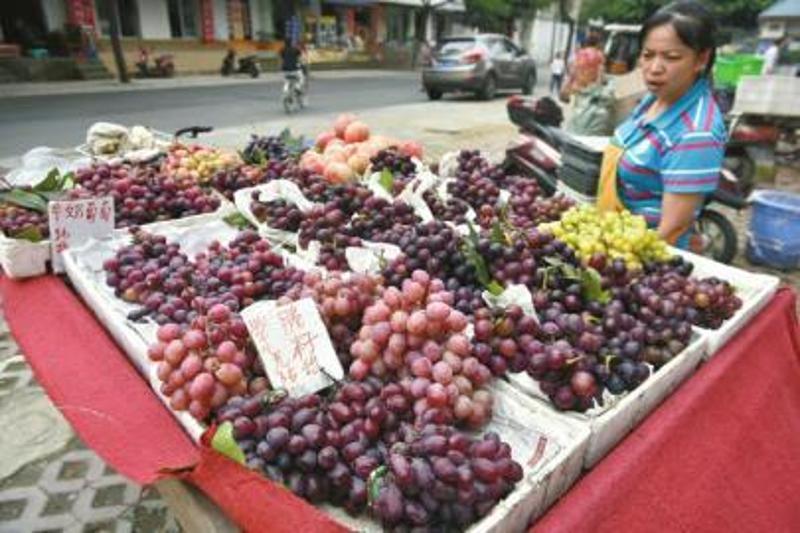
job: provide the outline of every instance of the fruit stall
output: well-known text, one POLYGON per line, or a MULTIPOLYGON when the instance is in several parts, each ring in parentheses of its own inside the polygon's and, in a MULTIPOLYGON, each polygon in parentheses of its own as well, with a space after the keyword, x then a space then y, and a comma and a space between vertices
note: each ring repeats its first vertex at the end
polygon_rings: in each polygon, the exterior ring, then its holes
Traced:
POLYGON ((195 514, 219 512, 246 531, 515 531, 652 530, 654 523, 668 529, 788 529, 800 520, 793 498, 800 476, 791 450, 800 443, 800 345, 794 295, 772 276, 752 273, 671 248, 631 213, 603 213, 559 194, 547 197, 534 181, 468 147, 431 162, 418 142, 376 134, 354 115, 343 115, 313 141, 282 134, 252 137, 236 153, 111 125, 93 127, 80 158, 36 178, 34 171, 10 173, 0 196, 0 289, 8 324, 45 390, 84 441, 117 470, 142 485, 172 479, 196 487, 214 502, 215 509, 192 509, 195 514))

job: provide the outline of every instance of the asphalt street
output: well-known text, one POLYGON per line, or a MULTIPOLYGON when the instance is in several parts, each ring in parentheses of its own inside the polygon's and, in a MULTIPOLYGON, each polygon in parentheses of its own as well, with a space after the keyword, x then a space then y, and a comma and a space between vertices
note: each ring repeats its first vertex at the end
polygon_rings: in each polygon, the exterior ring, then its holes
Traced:
MULTIPOLYGON (((274 120, 285 116, 281 103, 282 82, 274 79, 262 82, 200 87, 183 87, 136 91, 9 97, 0 100, 0 158, 16 156, 36 146, 72 147, 82 143, 88 126, 102 120, 128 125, 143 124, 169 133, 188 125, 208 125, 220 128, 274 120)), ((311 76, 310 106, 300 113, 304 116, 334 112, 366 110, 407 103, 424 102, 428 99, 421 90, 418 73, 394 73, 389 76, 373 76, 362 72, 352 77, 328 78, 311 76)))

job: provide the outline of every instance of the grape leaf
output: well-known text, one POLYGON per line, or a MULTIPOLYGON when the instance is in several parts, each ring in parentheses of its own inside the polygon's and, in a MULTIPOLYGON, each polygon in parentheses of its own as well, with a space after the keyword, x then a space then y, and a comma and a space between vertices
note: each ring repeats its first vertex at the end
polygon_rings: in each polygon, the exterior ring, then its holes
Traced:
POLYGON ((371 505, 377 500, 384 477, 388 474, 388 469, 384 464, 371 472, 368 478, 367 486, 368 492, 368 505, 371 505))
POLYGON ((504 291, 504 287, 500 283, 493 279, 487 286, 487 290, 494 296, 498 296, 504 291))
POLYGON ((379 179, 379 183, 387 192, 391 194, 393 190, 394 177, 392 173, 389 169, 382 169, 379 179))
POLYGON ((227 421, 218 427, 211 442, 211 447, 215 450, 233 460, 241 464, 245 464, 245 456, 233 437, 233 426, 231 422, 227 421))
POLYGON ((594 269, 589 267, 581 271, 581 283, 583 295, 586 298, 592 301, 597 301, 604 304, 610 301, 611 296, 608 290, 604 290, 602 287, 602 280, 600 274, 594 269))
POLYGON ((17 232, 10 233, 10 236, 15 239, 25 240, 36 243, 37 242, 41 242, 44 238, 41 232, 38 227, 33 226, 29 226, 17 232))
POLYGON ((33 191, 39 192, 43 192, 54 191, 59 189, 59 185, 61 181, 60 177, 60 173, 57 168, 53 168, 47 175, 44 180, 40 182, 33 187, 33 191))
POLYGON ((13 189, 10 191, 0 193, 0 200, 28 209, 34 210, 43 213, 47 213, 47 201, 40 195, 33 192, 24 191, 19 189, 13 189))
POLYGON ((240 229, 245 229, 251 227, 250 221, 239 212, 235 212, 223 218, 224 222, 235 228, 240 229))

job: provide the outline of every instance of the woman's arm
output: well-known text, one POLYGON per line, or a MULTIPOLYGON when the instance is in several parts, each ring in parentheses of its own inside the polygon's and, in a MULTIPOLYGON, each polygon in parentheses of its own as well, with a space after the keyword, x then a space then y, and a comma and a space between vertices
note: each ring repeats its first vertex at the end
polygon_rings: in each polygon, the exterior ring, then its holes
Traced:
POLYGON ((696 207, 703 199, 703 194, 690 194, 664 193, 662 201, 662 214, 658 229, 659 235, 673 245, 677 239, 690 227, 694 219, 696 207))

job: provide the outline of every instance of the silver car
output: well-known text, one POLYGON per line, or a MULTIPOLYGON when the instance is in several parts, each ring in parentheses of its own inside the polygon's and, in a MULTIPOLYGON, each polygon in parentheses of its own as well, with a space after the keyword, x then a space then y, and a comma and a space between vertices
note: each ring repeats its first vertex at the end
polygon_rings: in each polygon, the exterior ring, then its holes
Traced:
POLYGON ((526 51, 520 48, 503 35, 495 34, 480 34, 475 36, 447 38, 439 42, 422 74, 423 85, 430 99, 437 100, 446 92, 459 90, 474 91, 481 99, 492 99, 498 89, 520 88, 524 94, 531 94, 536 84, 537 75, 534 61, 526 51))

